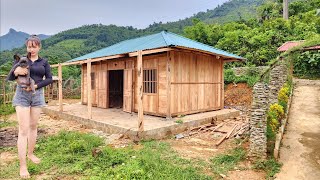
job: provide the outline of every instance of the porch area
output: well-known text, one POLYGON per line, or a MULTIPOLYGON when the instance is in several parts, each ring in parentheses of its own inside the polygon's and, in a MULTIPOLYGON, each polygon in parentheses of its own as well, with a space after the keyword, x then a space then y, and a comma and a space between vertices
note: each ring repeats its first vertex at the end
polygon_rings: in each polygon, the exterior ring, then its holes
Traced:
POLYGON ((59 112, 59 105, 50 105, 43 108, 43 112, 50 116, 58 117, 67 120, 73 120, 92 128, 98 129, 107 133, 114 133, 123 134, 131 139, 160 139, 183 132, 191 128, 197 127, 206 124, 230 118, 237 117, 240 115, 240 111, 233 109, 225 109, 219 110, 188 115, 181 117, 176 117, 169 120, 165 118, 148 115, 144 115, 144 131, 139 133, 138 124, 138 113, 129 113, 125 112, 121 109, 114 108, 106 109, 92 107, 92 118, 88 119, 88 110, 86 105, 83 105, 79 103, 69 104, 63 105, 63 111, 59 112))

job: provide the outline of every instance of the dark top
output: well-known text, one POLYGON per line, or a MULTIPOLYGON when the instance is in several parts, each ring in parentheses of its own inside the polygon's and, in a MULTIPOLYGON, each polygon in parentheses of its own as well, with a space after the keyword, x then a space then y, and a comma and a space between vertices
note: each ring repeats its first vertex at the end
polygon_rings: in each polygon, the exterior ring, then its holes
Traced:
MULTIPOLYGON (((35 81, 35 85, 36 83, 38 89, 46 86, 52 83, 52 77, 51 68, 47 60, 39 57, 40 58, 33 62, 32 61, 28 59, 28 63, 30 70, 30 77, 35 81), (45 79, 42 78, 45 76, 45 79)), ((13 70, 11 74, 8 75, 8 80, 12 81, 16 79, 16 77, 13 72, 15 71, 13 70)), ((13 66, 19 62, 19 61, 16 60, 13 65, 13 66)))

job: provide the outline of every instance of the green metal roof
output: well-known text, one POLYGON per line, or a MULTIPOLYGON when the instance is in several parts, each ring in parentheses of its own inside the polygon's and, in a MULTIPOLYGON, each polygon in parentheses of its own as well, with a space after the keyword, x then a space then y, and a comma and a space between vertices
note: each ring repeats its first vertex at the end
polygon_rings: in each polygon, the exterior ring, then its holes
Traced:
POLYGON ((95 58, 109 56, 113 55, 124 54, 132 52, 135 52, 139 50, 145 50, 156 49, 166 47, 180 47, 191 48, 197 50, 206 51, 214 54, 228 57, 234 59, 244 60, 244 58, 213 47, 207 45, 190 39, 184 37, 167 31, 162 31, 162 32, 133 39, 123 41, 105 48, 96 51, 79 57, 66 62, 71 62, 76 61, 83 60, 91 58, 95 58))

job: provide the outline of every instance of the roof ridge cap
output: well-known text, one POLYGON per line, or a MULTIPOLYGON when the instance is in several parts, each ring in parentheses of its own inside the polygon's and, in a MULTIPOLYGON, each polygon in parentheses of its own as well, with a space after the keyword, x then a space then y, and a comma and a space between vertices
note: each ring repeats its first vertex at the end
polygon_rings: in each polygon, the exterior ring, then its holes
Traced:
POLYGON ((161 34, 167 46, 175 45, 175 43, 170 39, 172 38, 168 37, 166 33, 168 33, 168 31, 162 31, 161 34))

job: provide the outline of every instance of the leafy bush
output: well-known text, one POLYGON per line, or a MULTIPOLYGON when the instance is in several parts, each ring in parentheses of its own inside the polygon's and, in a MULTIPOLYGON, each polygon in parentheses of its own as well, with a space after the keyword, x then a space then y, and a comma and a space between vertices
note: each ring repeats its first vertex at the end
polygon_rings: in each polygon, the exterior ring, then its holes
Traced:
POLYGON ((235 75, 233 70, 231 69, 226 69, 224 72, 224 80, 225 84, 236 83, 246 83, 251 87, 253 87, 255 83, 259 80, 259 78, 258 74, 256 70, 250 70, 250 67, 249 70, 244 74, 246 75, 237 76, 235 75))
POLYGON ((298 51, 294 53, 293 57, 294 61, 294 74, 299 77, 306 78, 320 78, 320 50, 316 50, 318 51, 308 51, 302 52, 298 51))
POLYGON ((272 112, 270 113, 276 116, 274 117, 273 115, 272 117, 277 119, 280 120, 284 117, 284 111, 282 106, 276 103, 274 104, 272 104, 269 109, 269 112, 272 112))
POLYGON ((267 151, 270 152, 268 153, 273 152, 276 136, 276 132, 277 133, 279 128, 281 124, 281 120, 284 116, 284 111, 282 106, 276 103, 274 104, 273 104, 269 107, 269 111, 267 113, 267 134, 266 132, 267 140, 267 151))
POLYGON ((280 104, 283 108, 285 113, 286 109, 287 111, 287 107, 288 99, 290 94, 290 90, 288 90, 292 87, 289 87, 288 83, 285 83, 283 87, 280 90, 278 96, 278 100, 279 106, 280 104))

